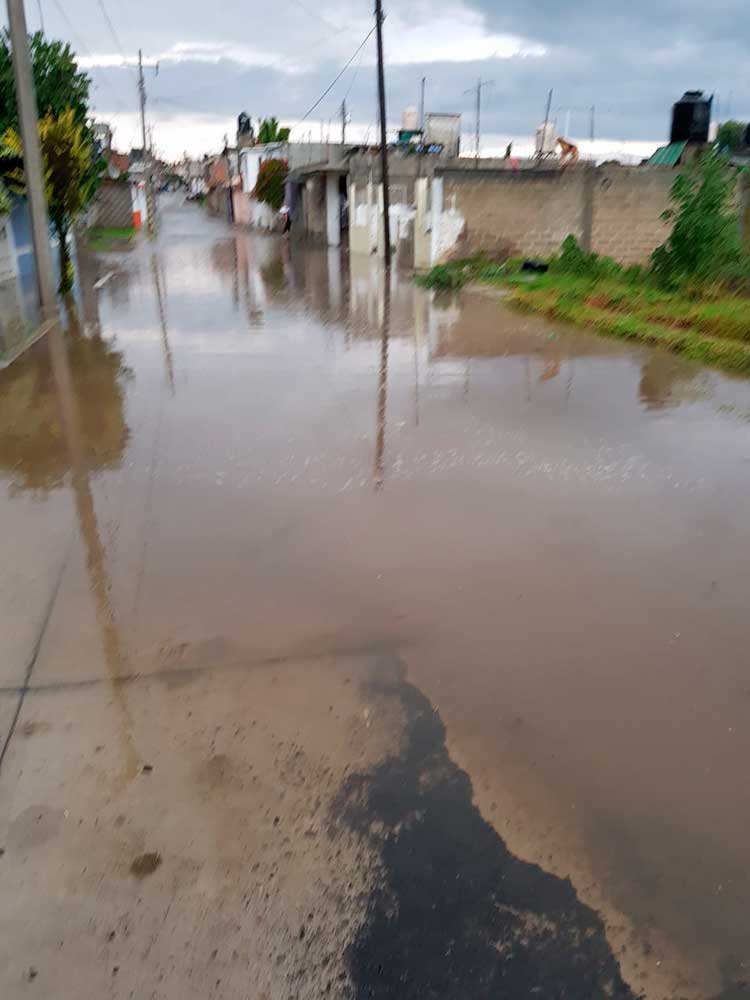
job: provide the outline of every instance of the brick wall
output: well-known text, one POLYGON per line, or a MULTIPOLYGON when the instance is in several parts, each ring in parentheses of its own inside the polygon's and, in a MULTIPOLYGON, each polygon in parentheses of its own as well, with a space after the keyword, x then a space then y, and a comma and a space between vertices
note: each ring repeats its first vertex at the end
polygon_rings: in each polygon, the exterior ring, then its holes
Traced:
POLYGON ((544 256, 556 252, 567 235, 573 233, 583 246, 626 263, 645 262, 655 247, 662 243, 668 231, 660 216, 668 204, 669 189, 675 178, 674 171, 662 168, 590 167, 581 166, 562 171, 557 168, 519 171, 481 169, 475 172, 471 167, 451 168, 439 172, 444 180, 444 209, 454 211, 464 218, 463 233, 449 255, 461 256, 480 250, 544 256))

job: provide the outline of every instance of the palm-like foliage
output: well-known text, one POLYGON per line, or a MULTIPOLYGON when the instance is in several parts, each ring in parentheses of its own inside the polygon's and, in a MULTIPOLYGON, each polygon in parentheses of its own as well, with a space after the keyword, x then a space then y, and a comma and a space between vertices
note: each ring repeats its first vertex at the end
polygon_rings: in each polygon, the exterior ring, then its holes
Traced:
MULTIPOLYGON (((44 181, 50 219, 60 242, 60 292, 70 291, 73 279, 72 268, 66 240, 70 226, 94 195, 101 172, 99 165, 94 161, 94 153, 87 128, 76 121, 76 112, 69 108, 58 116, 47 115, 38 123, 44 172, 44 181)), ((6 182, 12 191, 25 195, 25 178, 22 166, 23 148, 21 137, 12 127, 4 135, 0 155, 14 164, 5 173, 6 182)))

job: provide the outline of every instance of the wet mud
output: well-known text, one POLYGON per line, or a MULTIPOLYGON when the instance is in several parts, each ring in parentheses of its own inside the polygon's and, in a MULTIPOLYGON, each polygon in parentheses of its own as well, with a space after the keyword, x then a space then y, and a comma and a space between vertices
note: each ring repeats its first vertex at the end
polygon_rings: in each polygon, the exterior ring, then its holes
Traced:
POLYGON ((350 775, 333 807, 333 824, 343 823, 368 840, 379 857, 382 870, 363 924, 346 954, 357 998, 437 998, 465 1000, 491 996, 631 1000, 636 996, 623 980, 600 917, 579 900, 572 884, 514 856, 474 804, 471 780, 448 756, 443 722, 427 698, 406 679, 404 666, 395 662, 386 673, 391 675, 370 681, 368 694, 397 698, 406 721, 401 750, 368 773, 350 775))

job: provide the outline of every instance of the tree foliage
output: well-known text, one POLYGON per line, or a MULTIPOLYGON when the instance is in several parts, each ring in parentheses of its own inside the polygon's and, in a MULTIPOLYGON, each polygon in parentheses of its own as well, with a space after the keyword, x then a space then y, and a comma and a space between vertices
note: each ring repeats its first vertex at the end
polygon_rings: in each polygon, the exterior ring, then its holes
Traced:
MULTIPOLYGON (((51 115, 58 118, 64 111, 72 110, 75 123, 83 126, 86 122, 89 105, 90 78, 78 68, 73 51, 67 43, 48 39, 41 31, 30 37, 30 47, 39 118, 51 115)), ((0 35, 0 137, 10 129, 18 129, 18 120, 15 93, 15 86, 8 33, 6 29, 0 35)))
POLYGON ((677 176, 670 193, 672 205, 662 216, 664 220, 673 222, 672 232, 666 242, 655 250, 651 258, 652 273, 666 286, 675 286, 686 281, 704 284, 723 280, 734 275, 742 258, 738 221, 734 204, 735 175, 724 158, 708 152, 690 162, 677 176))
POLYGON ((261 163, 253 195, 259 201, 268 204, 277 211, 283 206, 285 182, 288 172, 288 164, 286 160, 278 159, 270 159, 261 163))
MULTIPOLYGON (((40 142, 44 169, 44 179, 50 219, 60 242, 60 292, 68 292, 72 286, 72 268, 67 245, 67 236, 73 222, 93 197, 100 179, 103 161, 94 161, 94 151, 89 131, 83 124, 77 123, 75 110, 71 108, 56 117, 50 113, 41 119, 39 125, 40 142)), ((6 174, 11 189, 20 194, 25 194, 25 178, 22 166, 17 165, 23 154, 21 137, 15 129, 9 129, 3 138, 2 155, 16 163, 6 174)))
POLYGON ((747 127, 747 123, 733 120, 729 120, 720 124, 718 129, 716 143, 719 149, 733 151, 744 145, 744 139, 747 127))
POLYGON ((276 117, 272 117, 261 121, 258 134, 258 143, 263 144, 273 142, 283 142, 288 140, 290 132, 290 128, 281 128, 276 117))

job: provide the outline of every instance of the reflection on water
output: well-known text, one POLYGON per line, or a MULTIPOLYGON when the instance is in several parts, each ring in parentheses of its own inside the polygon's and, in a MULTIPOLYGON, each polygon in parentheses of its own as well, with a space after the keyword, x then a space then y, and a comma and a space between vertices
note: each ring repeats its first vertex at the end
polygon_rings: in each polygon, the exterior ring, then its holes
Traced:
MULTIPOLYGON (((0 470, 15 489, 45 491, 59 486, 70 471, 70 452, 60 420, 56 384, 49 351, 43 339, 0 374, 0 470)), ((92 471, 119 468, 129 437, 123 407, 124 386, 131 375, 122 352, 98 336, 83 336, 72 309, 67 346, 74 392, 78 401, 81 448, 86 467, 92 471)))

